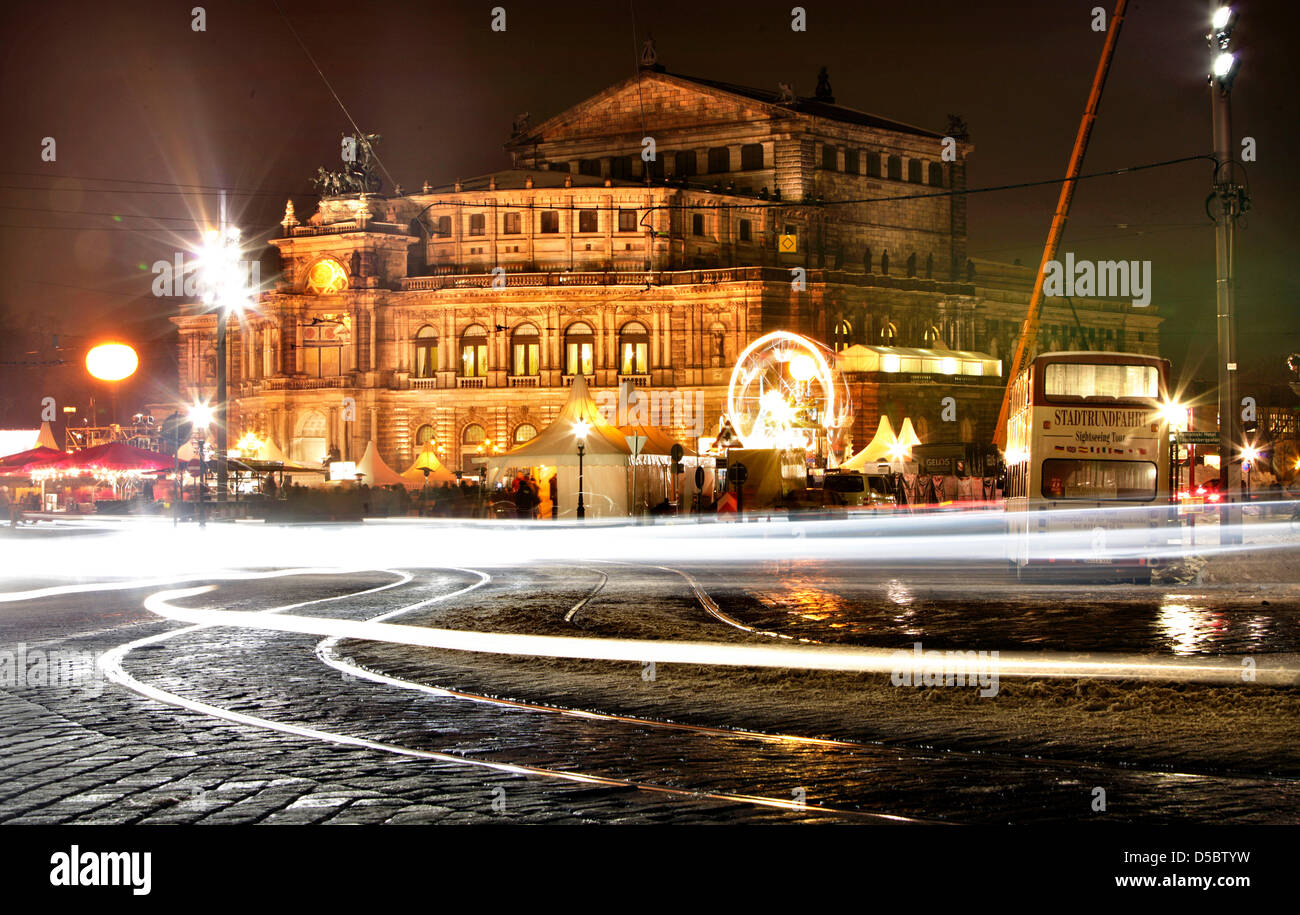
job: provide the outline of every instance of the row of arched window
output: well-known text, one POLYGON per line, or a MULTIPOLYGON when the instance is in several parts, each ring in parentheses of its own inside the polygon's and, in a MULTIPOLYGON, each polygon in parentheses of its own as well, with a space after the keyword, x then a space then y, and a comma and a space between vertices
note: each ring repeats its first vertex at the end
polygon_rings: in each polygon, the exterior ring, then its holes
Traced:
MULTIPOLYGON (((592 374, 595 369, 595 333, 589 324, 579 321, 571 324, 564 330, 562 356, 563 371, 565 375, 592 374)), ((536 376, 540 373, 541 336, 535 325, 523 322, 511 331, 508 369, 511 376, 521 377, 536 376)), ((617 368, 624 375, 647 374, 649 370, 649 334, 644 324, 629 320, 618 332, 617 368)), ((484 326, 476 324, 466 328, 459 337, 457 374, 462 377, 484 377, 488 374, 489 358, 488 332, 484 326)), ((438 339, 436 329, 426 325, 418 331, 414 339, 415 357, 412 374, 417 378, 434 378, 438 365, 438 339)))
MULTIPOLYGON (((482 425, 475 423, 470 423, 463 428, 461 435, 461 445, 471 449, 487 441, 486 431, 482 425)), ((534 438, 538 433, 537 427, 529 423, 521 423, 516 426, 511 435, 511 442, 515 445, 520 445, 534 438)), ((424 424, 417 429, 415 443, 417 450, 423 448, 428 442, 436 442, 436 430, 431 424, 424 424)))
MULTIPOLYGON (((905 341, 900 340, 898 327, 893 321, 884 321, 874 339, 860 339, 855 333, 853 321, 845 316, 835 322, 832 332, 832 346, 835 351, 841 351, 854 344, 862 342, 885 346, 905 345, 905 341)), ((923 332, 919 345, 925 348, 931 348, 943 341, 943 335, 938 326, 932 324, 923 332)))

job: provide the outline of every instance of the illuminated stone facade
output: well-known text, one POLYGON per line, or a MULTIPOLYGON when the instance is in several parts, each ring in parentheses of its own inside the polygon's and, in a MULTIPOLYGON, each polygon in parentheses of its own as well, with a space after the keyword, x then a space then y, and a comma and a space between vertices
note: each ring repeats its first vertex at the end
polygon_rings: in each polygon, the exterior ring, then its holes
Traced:
MULTIPOLYGON (((1029 271, 967 260, 964 189, 969 142, 954 141, 955 160, 943 160, 944 136, 841 107, 828 95, 782 102, 780 94, 681 77, 649 68, 533 128, 521 122, 507 145, 514 168, 420 193, 325 198, 304 225, 288 210, 278 239, 283 272, 253 314, 230 326, 231 442, 247 430, 271 437, 292 459, 316 464, 329 450, 355 460, 373 437, 383 458, 398 470, 409 466, 423 439, 435 438, 449 467, 472 471, 474 455, 521 441, 556 416, 575 372, 584 373, 595 392, 631 385, 702 398, 704 434, 716 432, 731 365, 747 343, 773 328, 802 332, 838 349, 856 343, 982 351, 1008 358, 1027 304, 1029 271), (651 139, 656 159, 642 161, 651 139)), ((958 386, 972 405, 961 423, 941 423, 935 381, 954 386, 953 378, 854 377, 860 407, 853 438, 860 444, 882 410, 905 409, 926 422, 935 440, 988 439, 1001 388, 994 378, 958 386)), ((1099 348, 1156 352, 1158 316, 1123 303, 1075 300, 1080 322, 1099 348)), ((178 318, 182 392, 212 396, 214 317, 186 308, 178 318)), ((1044 314, 1048 328, 1074 325, 1068 307, 1053 300, 1044 314)), ((674 433, 687 439, 698 431, 679 424, 674 433)))

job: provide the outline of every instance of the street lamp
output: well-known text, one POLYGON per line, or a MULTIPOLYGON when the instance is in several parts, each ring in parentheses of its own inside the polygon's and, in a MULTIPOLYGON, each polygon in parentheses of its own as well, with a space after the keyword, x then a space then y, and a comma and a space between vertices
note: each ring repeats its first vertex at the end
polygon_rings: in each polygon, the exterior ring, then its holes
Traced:
MULTIPOLYGON (((96 379, 108 383, 110 388, 112 412, 110 418, 111 423, 116 423, 117 384, 133 375, 138 368, 139 360, 136 351, 129 345, 122 343, 106 343, 95 346, 88 351, 85 361, 87 372, 96 379)), ((92 417, 96 422, 98 417, 92 417)))
MULTIPOLYGON (((1171 501, 1177 501, 1181 485, 1181 468, 1179 460, 1179 448, 1178 435, 1188 430, 1190 423, 1190 406, 1171 400, 1160 403, 1159 418, 1166 424, 1171 451, 1170 464, 1172 483, 1171 501)), ((1194 484, 1194 469, 1191 465, 1191 459, 1189 450, 1189 489, 1194 484)))
POLYGON ((196 513, 200 527, 205 527, 206 523, 203 507, 203 498, 206 481, 206 470, 205 451, 207 430, 214 420, 214 409, 206 403, 194 403, 187 414, 192 427, 192 440, 198 450, 199 472, 197 486, 196 513))
POLYGON ((579 462, 578 498, 576 515, 579 520, 585 519, 585 507, 583 491, 584 484, 583 460, 585 452, 585 439, 590 429, 590 424, 585 420, 580 420, 574 423, 574 433, 577 439, 577 451, 579 462))
POLYGON ((1252 465, 1259 456, 1260 452, 1256 447, 1248 445, 1242 449, 1242 456, 1244 476, 1244 496, 1247 501, 1250 501, 1250 495, 1249 476, 1252 465))
POLYGON ((1237 219, 1249 209, 1249 198, 1244 187, 1236 181, 1230 114, 1230 93, 1238 68, 1238 58, 1229 48, 1237 17, 1232 7, 1217 0, 1210 0, 1210 32, 1207 36, 1211 54, 1209 81, 1211 87, 1213 148, 1216 165, 1213 180, 1213 214, 1216 230, 1216 289, 1218 356, 1218 399, 1220 474, 1220 492, 1224 494, 1220 509, 1221 543, 1239 543, 1240 509, 1231 495, 1241 487, 1230 475, 1231 458, 1236 443, 1242 439, 1237 396, 1237 362, 1235 342, 1235 235, 1237 219))
POLYGON ((215 410, 218 501, 225 502, 227 494, 228 470, 226 462, 228 424, 227 419, 227 376, 226 353, 227 325, 231 313, 238 314, 247 306, 250 295, 240 242, 240 230, 226 223, 224 194, 221 203, 221 229, 206 231, 198 262, 200 292, 204 303, 217 314, 216 345, 216 396, 215 410))

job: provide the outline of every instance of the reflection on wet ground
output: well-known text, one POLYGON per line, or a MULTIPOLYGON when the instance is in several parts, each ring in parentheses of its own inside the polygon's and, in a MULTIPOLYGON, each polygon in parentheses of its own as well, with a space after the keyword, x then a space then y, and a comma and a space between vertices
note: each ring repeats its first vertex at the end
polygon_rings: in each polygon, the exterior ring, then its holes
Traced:
POLYGON ((1168 654, 1176 656, 1300 652, 1300 586, 1250 586, 1234 588, 1082 584, 1025 586, 977 576, 968 582, 902 571, 893 573, 847 569, 842 564, 802 561, 738 570, 701 570, 711 592, 730 613, 755 628, 831 643, 904 648, 919 640, 934 648, 991 646, 1006 650, 1105 651, 1168 654))

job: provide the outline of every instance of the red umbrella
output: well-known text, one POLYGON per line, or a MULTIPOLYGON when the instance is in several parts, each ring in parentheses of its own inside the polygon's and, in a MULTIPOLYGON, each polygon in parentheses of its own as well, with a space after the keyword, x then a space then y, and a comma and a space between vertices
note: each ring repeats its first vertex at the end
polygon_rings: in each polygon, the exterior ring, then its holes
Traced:
POLYGON ((61 454, 57 460, 44 461, 29 465, 25 470, 94 471, 118 472, 162 470, 173 466, 173 459, 167 455, 118 442, 82 449, 74 454, 61 454))
POLYGON ((29 465, 59 460, 66 456, 65 452, 41 446, 0 458, 0 473, 15 474, 24 472, 29 465))

